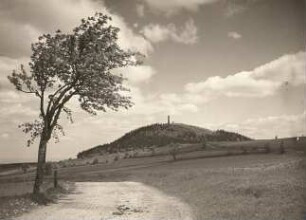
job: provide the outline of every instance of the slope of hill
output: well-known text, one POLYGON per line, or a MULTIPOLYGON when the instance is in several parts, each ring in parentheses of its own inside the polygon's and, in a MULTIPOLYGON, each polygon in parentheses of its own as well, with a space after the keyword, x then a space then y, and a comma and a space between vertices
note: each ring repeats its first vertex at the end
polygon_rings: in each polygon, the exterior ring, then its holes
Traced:
POLYGON ((83 158, 90 157, 96 155, 100 155, 108 153, 114 153, 119 151, 123 151, 147 148, 149 147, 151 148, 164 146, 171 143, 200 143, 206 141, 234 141, 241 140, 239 141, 252 140, 249 138, 244 136, 237 133, 229 132, 222 130, 213 131, 199 127, 183 124, 173 123, 171 124, 154 124, 142 127, 139 128, 127 133, 120 138, 108 144, 100 145, 85 151, 81 152, 76 156, 79 158, 83 158))

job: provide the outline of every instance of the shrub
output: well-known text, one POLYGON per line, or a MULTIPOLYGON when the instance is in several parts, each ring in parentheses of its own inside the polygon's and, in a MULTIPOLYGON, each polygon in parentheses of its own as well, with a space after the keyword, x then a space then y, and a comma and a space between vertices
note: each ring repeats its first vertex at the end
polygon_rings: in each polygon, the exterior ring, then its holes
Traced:
POLYGON ((284 145, 284 141, 283 140, 280 142, 279 151, 280 154, 284 154, 285 152, 284 145))
POLYGON ((176 157, 178 153, 178 147, 174 144, 170 144, 170 149, 169 153, 171 154, 174 161, 178 160, 177 159, 177 157, 176 157))
POLYGON ((114 161, 118 161, 119 160, 119 156, 117 154, 114 158, 114 161))
POLYGON ((93 162, 92 160, 92 165, 98 164, 99 162, 98 158, 94 158, 93 162))

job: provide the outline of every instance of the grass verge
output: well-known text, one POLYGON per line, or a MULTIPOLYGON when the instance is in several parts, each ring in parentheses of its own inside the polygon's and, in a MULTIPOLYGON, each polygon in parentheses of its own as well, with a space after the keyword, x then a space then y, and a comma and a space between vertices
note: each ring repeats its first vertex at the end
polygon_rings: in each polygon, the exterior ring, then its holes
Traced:
POLYGON ((45 205, 56 202, 59 197, 65 195, 73 190, 73 184, 66 182, 60 184, 56 189, 50 186, 43 191, 43 192, 38 195, 34 195, 31 193, 25 193, 20 195, 16 195, 6 196, 0 197, 0 219, 8 219, 14 217, 19 216, 24 213, 28 212, 35 208, 40 206, 45 205))

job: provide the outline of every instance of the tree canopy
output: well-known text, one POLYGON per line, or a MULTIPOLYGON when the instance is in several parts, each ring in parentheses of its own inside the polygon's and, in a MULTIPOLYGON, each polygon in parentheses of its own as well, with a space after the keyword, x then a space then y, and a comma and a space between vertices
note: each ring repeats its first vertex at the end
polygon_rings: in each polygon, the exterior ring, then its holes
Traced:
POLYGON ((55 138, 58 139, 57 132, 63 130, 62 126, 57 122, 62 112, 66 113, 68 118, 72 121, 72 111, 66 105, 72 97, 76 97, 82 109, 91 114, 95 115, 97 111, 116 110, 121 107, 126 108, 131 107, 132 103, 129 96, 124 95, 128 89, 123 86, 124 76, 111 73, 113 69, 138 64, 137 57, 143 56, 137 52, 127 51, 120 48, 117 42, 119 29, 109 24, 111 17, 97 12, 95 16, 82 19, 80 25, 73 29, 72 33, 63 33, 59 30, 53 35, 45 34, 38 38, 38 42, 32 44, 32 55, 29 65, 30 69, 28 73, 22 64, 20 70, 15 70, 8 78, 18 91, 35 95, 40 100, 40 112, 39 119, 31 123, 25 123, 20 126, 25 133, 30 133, 31 135, 28 145, 32 144, 34 139, 42 135, 46 135, 46 139, 50 139, 52 132, 55 138))

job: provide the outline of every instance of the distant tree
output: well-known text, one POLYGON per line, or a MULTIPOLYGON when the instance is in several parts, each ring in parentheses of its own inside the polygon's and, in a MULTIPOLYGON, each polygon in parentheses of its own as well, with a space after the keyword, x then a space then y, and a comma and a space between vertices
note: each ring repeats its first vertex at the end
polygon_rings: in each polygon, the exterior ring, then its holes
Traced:
POLYGON ((129 158, 129 154, 126 152, 124 155, 123 159, 125 159, 129 158))
POLYGON ((178 149, 178 145, 174 144, 175 143, 171 143, 170 146, 170 154, 171 154, 174 161, 178 160, 177 159, 178 149))
POLYGON ((114 161, 118 161, 119 159, 119 155, 117 155, 114 157, 114 161))
POLYGON ((32 123, 25 123, 20 126, 25 133, 30 133, 31 137, 28 141, 28 145, 32 144, 36 138, 40 137, 36 177, 33 191, 34 195, 40 192, 40 187, 43 181, 43 166, 46 160, 46 151, 49 140, 53 137, 58 141, 58 132, 63 134, 63 128, 59 123, 59 119, 62 113, 66 113, 68 119, 72 122, 72 113, 71 109, 67 108, 67 103, 74 97, 78 100, 82 109, 95 116, 96 111, 117 110, 121 107, 128 109, 132 104, 129 97, 124 95, 127 90, 123 85, 124 78, 120 75, 116 75, 111 72, 112 69, 138 64, 140 54, 136 52, 125 51, 120 48, 117 43, 119 29, 110 25, 109 22, 111 18, 98 12, 94 17, 89 17, 86 19, 82 19, 81 24, 72 31, 72 33, 65 34, 58 30, 54 35, 46 34, 38 38, 38 42, 32 44, 32 53, 29 72, 28 73, 22 64, 19 71, 14 70, 12 74, 8 78, 17 90, 35 96, 39 101, 39 118, 32 123))
POLYGON ((285 153, 284 142, 285 141, 281 140, 279 148, 279 152, 280 154, 284 154, 285 153))

